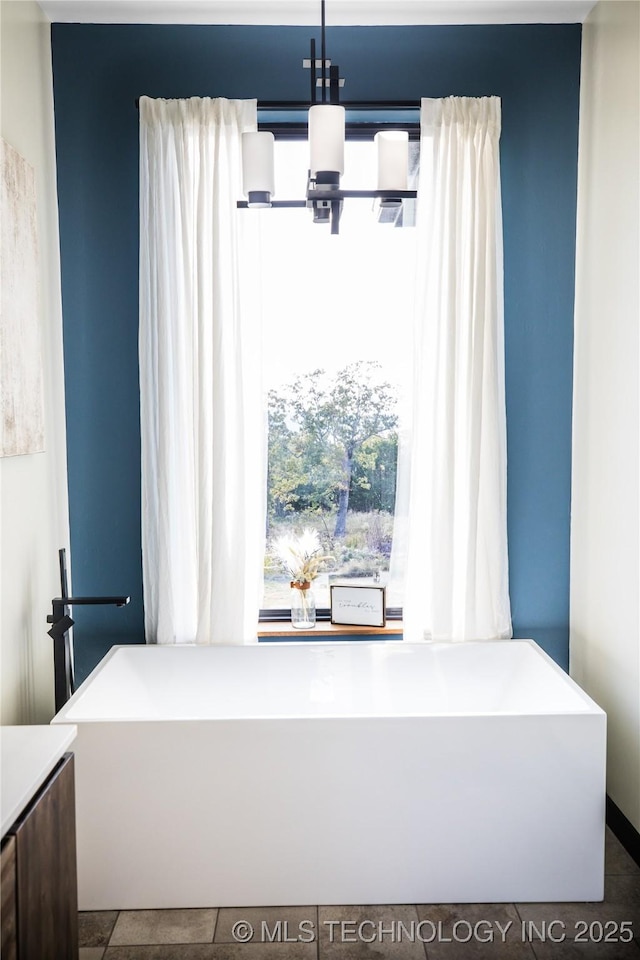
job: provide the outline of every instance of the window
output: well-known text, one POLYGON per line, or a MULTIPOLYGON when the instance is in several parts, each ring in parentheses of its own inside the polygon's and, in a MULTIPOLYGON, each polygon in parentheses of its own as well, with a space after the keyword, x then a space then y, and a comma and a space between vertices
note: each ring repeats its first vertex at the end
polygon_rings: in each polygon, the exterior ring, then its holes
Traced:
MULTIPOLYGON (((329 608, 329 583, 345 577, 386 584, 388 607, 402 606, 402 584, 389 578, 393 528, 398 430, 410 368, 410 321, 413 309, 414 231, 376 222, 371 200, 349 200, 344 203, 339 236, 331 236, 326 226, 313 224, 308 210, 274 209, 260 213, 264 350, 269 432, 267 544, 262 617, 273 617, 290 606, 289 578, 272 556, 271 546, 277 536, 311 527, 319 532, 324 552, 331 556, 314 585, 319 608, 329 608)), ((276 199, 304 197, 308 156, 307 141, 276 140, 276 199)), ((346 141, 344 188, 375 187, 375 151, 371 142, 346 141)))

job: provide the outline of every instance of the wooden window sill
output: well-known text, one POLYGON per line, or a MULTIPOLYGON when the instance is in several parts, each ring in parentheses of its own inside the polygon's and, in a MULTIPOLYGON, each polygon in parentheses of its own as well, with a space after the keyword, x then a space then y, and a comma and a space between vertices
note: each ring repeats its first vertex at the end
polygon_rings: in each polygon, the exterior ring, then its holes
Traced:
POLYGON ((385 627, 356 626, 332 624, 328 621, 318 621, 315 628, 306 630, 298 629, 291 626, 290 622, 285 621, 269 622, 259 622, 257 636, 261 638, 274 637, 286 637, 292 639, 307 637, 365 636, 374 638, 378 636, 403 635, 403 622, 399 620, 389 620, 385 627))

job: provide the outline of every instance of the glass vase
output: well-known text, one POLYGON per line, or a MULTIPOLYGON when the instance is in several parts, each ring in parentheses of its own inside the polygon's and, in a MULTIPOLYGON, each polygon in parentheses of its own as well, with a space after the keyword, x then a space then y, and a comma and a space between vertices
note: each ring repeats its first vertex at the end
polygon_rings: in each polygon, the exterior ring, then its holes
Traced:
POLYGON ((307 629, 314 628, 316 624, 316 609, 315 598, 310 581, 291 581, 291 623, 294 628, 303 629, 307 629))

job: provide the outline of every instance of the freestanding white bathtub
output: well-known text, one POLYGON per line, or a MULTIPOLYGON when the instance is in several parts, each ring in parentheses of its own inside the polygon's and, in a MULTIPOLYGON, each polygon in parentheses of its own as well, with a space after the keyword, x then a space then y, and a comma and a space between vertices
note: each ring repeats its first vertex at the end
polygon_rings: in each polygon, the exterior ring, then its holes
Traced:
POLYGON ((532 641, 444 644, 393 642, 259 644, 248 646, 115 646, 52 722, 76 724, 77 835, 80 909, 280 905, 601 900, 603 896, 606 714, 532 641))

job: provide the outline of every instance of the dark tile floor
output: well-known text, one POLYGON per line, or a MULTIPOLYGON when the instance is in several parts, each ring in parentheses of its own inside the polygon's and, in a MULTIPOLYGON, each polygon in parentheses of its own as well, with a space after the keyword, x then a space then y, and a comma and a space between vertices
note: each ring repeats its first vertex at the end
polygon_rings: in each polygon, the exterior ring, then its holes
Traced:
POLYGON ((374 960, 387 957, 393 960, 590 960, 640 960, 640 869, 613 834, 607 829, 605 896, 603 903, 499 904, 286 907, 278 908, 229 908, 80 912, 80 960, 310 960, 374 960))

